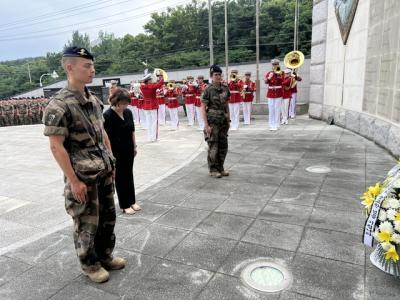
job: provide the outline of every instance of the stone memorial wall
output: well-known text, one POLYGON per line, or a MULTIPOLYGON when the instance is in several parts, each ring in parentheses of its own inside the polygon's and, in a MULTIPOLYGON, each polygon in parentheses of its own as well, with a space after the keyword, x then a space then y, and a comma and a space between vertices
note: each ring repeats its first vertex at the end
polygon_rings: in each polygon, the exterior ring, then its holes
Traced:
POLYGON ((335 124, 349 129, 374 141, 381 146, 389 150, 396 157, 400 156, 400 24, 400 0, 359 0, 346 44, 344 44, 336 15, 335 5, 339 2, 358 2, 355 0, 351 1, 333 0, 314 0, 312 48, 310 67, 310 102, 309 115, 314 118, 326 120, 331 117, 335 124))

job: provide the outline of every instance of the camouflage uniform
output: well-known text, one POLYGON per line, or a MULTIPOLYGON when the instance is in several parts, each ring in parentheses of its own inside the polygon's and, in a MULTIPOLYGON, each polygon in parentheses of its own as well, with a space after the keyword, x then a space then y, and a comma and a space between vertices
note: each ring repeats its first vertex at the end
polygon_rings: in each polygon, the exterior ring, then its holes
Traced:
POLYGON ((86 184, 88 189, 85 203, 81 204, 75 199, 71 191, 70 183, 66 180, 65 191, 65 205, 67 213, 72 216, 74 223, 74 243, 83 271, 92 272, 99 270, 102 262, 108 262, 112 260, 112 254, 115 244, 114 228, 116 219, 116 215, 113 194, 113 183, 112 172, 114 168, 114 158, 104 145, 102 105, 97 98, 87 92, 88 98, 83 97, 80 93, 67 86, 54 96, 46 108, 44 113, 43 122, 45 126, 44 132, 45 136, 60 135, 65 137, 64 146, 69 155, 73 169, 80 180, 86 184))
POLYGON ((229 121, 227 113, 228 113, 228 100, 230 96, 229 88, 224 85, 220 85, 212 84, 206 88, 201 97, 201 99, 206 108, 207 117, 208 123, 212 130, 209 137, 205 134, 205 138, 209 146, 208 153, 208 166, 210 172, 220 172, 224 171, 224 163, 228 149, 228 139, 229 121))

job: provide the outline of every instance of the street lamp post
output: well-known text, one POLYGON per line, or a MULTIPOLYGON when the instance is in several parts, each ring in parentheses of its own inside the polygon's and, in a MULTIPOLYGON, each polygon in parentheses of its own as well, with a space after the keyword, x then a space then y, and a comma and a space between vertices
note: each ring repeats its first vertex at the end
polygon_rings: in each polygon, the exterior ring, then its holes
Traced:
POLYGON ((46 76, 50 76, 54 79, 58 78, 59 76, 55 70, 51 73, 46 73, 41 75, 40 78, 40 87, 43 87, 42 80, 43 77, 46 76))

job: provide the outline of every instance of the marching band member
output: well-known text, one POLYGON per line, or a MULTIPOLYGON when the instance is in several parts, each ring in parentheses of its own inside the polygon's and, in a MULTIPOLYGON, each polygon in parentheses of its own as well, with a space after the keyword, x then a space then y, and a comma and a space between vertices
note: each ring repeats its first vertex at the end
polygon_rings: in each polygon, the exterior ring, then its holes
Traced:
POLYGON ((178 87, 175 86, 175 82, 174 80, 170 80, 166 90, 165 91, 166 102, 171 121, 171 125, 173 129, 173 130, 177 130, 179 125, 178 110, 179 107, 178 96, 180 92, 178 87))
MULTIPOLYGON (((289 117, 293 119, 295 118, 296 114, 297 93, 297 92, 297 83, 293 85, 291 90, 292 96, 290 101, 289 112, 289 117)), ((302 79, 301 77, 297 75, 297 73, 293 71, 292 75, 296 81, 297 82, 302 81, 302 79)))
POLYGON ((272 59, 271 62, 272 66, 272 70, 266 73, 264 77, 265 82, 268 86, 267 95, 269 114, 269 128, 272 132, 278 130, 280 123, 280 109, 282 98, 282 82, 283 80, 282 73, 280 70, 280 61, 277 59, 272 59))
POLYGON ((147 126, 146 115, 143 109, 144 101, 143 96, 141 92, 140 87, 143 82, 143 80, 141 80, 139 85, 138 96, 137 94, 138 99, 138 103, 137 108, 138 106, 139 117, 140 125, 145 129, 147 129, 147 126))
MULTIPOLYGON (((160 87, 162 88, 157 89, 156 93, 159 107, 158 110, 158 123, 161 125, 165 125, 165 114, 166 110, 164 94, 164 86, 160 87)), ((162 77, 162 75, 159 75, 158 78, 162 77)))
POLYGON ((204 81, 204 77, 203 75, 199 75, 197 78, 197 83, 198 85, 196 90, 196 94, 195 107, 196 117, 198 124, 199 131, 200 130, 204 130, 204 121, 201 114, 201 98, 200 98, 202 94, 207 87, 207 85, 204 81))
POLYGON ((131 101, 129 106, 128 107, 131 111, 133 115, 135 123, 140 123, 139 113, 138 106, 138 98, 136 95, 134 90, 132 88, 130 91, 130 95, 131 101))
POLYGON ((282 92, 282 97, 283 99, 281 105, 281 125, 288 124, 289 111, 289 103, 292 95, 291 90, 291 86, 293 81, 293 77, 291 75, 291 70, 289 69, 285 69, 284 72, 282 84, 283 89, 282 92))
POLYGON ((147 135, 148 141, 155 142, 158 136, 158 117, 157 113, 158 109, 158 103, 156 95, 156 90, 162 87, 164 83, 162 75, 157 82, 152 82, 152 74, 147 74, 143 79, 143 83, 141 83, 140 89, 143 96, 143 109, 145 112, 146 117, 146 121, 147 135))
POLYGON ((252 104, 254 97, 254 93, 256 90, 256 84, 250 79, 251 77, 251 72, 246 72, 245 75, 245 79, 243 82, 241 96, 242 94, 243 103, 243 107, 244 125, 250 125, 251 119, 252 104))
POLYGON ((194 81, 194 77, 190 75, 186 77, 188 81, 186 85, 183 86, 182 90, 183 96, 184 94, 184 99, 186 110, 188 121, 188 125, 193 127, 194 123, 194 105, 196 97, 195 96, 197 85, 194 81))
POLYGON ((231 130, 237 130, 239 126, 239 117, 240 109, 241 95, 240 95, 242 83, 238 76, 238 71, 236 70, 232 70, 231 73, 230 77, 230 81, 228 82, 228 86, 230 91, 229 106, 230 118, 231 122, 230 127, 231 130))

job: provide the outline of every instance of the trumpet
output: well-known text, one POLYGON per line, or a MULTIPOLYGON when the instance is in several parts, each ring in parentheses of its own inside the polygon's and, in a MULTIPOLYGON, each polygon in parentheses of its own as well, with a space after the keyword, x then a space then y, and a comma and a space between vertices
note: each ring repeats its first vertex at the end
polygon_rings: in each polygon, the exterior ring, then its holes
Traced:
POLYGON ((282 73, 281 67, 279 65, 273 68, 273 72, 278 75, 281 75, 282 73))
POLYGON ((175 89, 176 85, 174 83, 170 82, 167 84, 167 88, 170 90, 171 90, 175 89))
POLYGON ((231 81, 235 81, 239 78, 238 77, 236 73, 231 73, 230 75, 230 79, 231 81))

